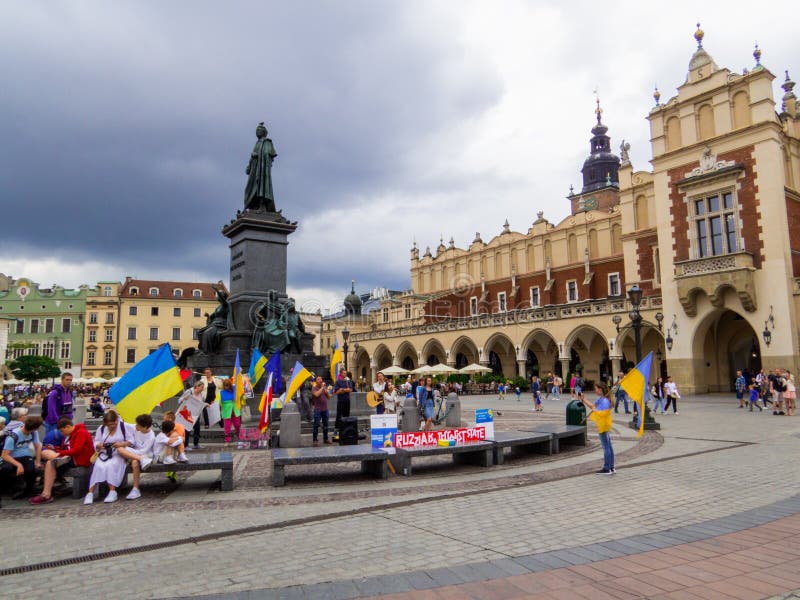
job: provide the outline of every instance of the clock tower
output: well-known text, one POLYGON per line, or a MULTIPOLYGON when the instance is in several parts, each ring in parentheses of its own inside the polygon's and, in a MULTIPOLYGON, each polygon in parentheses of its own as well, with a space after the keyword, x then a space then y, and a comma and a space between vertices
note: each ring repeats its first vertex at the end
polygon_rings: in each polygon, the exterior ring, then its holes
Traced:
POLYGON ((568 199, 571 201, 573 214, 586 211, 607 209, 618 203, 618 196, 619 184, 618 173, 620 165, 620 158, 611 152, 610 138, 607 134, 608 129, 601 121, 602 111, 598 97, 596 112, 597 123, 591 130, 592 136, 590 143, 590 154, 585 160, 582 168, 583 186, 580 194, 574 194, 571 189, 568 199))

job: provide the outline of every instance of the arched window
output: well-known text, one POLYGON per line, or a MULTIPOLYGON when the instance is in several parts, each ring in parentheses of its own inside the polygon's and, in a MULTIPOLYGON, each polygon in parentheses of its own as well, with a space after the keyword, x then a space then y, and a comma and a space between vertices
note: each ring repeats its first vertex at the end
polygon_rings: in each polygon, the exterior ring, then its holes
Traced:
POLYGON ((535 270, 535 248, 533 244, 528 244, 527 249, 527 271, 531 272, 535 270))
POLYGON ((710 104, 704 104, 699 109, 697 115, 698 123, 699 139, 704 140, 714 137, 715 133, 713 109, 710 104))
POLYGON ((570 234, 568 237, 568 263, 574 263, 578 261, 578 253, 577 236, 574 234, 570 234))
POLYGON ((733 125, 734 129, 745 127, 751 124, 750 102, 748 94, 744 91, 740 91, 735 94, 733 98, 733 125))
POLYGON ((159 294, 159 289, 156 287, 153 287, 149 288, 149 295, 152 296, 158 296, 159 294))
POLYGON ((111 286, 105 286, 103 289, 103 296, 108 297, 110 297, 112 294, 112 290, 111 286))
POLYGON ((667 150, 671 151, 681 147, 682 143, 682 138, 681 134, 680 121, 677 117, 672 117, 667 120, 665 128, 666 130, 667 150))
POLYGON ((621 226, 616 223, 611 227, 611 250, 612 254, 616 254, 622 252, 621 233, 621 226))
POLYGON ((494 277, 497 278, 504 276, 503 261, 503 255, 498 251, 495 255, 495 273, 494 277))
POLYGON ((183 292, 181 288, 175 288, 173 294, 174 292, 174 297, 179 298, 183 296, 183 292))
POLYGON ((139 292, 139 291, 138 287, 132 287, 131 286, 130 291, 131 296, 138 296, 139 292))
POLYGON ((552 250, 551 252, 552 245, 550 240, 545 240, 544 247, 544 254, 545 260, 550 260, 552 263, 552 250))
POLYGON ((192 297, 197 298, 203 297, 202 296, 202 291, 199 289, 194 289, 192 292, 192 297))
POLYGON ((636 198, 635 203, 636 229, 644 229, 649 227, 649 219, 647 199, 644 195, 641 195, 636 198))

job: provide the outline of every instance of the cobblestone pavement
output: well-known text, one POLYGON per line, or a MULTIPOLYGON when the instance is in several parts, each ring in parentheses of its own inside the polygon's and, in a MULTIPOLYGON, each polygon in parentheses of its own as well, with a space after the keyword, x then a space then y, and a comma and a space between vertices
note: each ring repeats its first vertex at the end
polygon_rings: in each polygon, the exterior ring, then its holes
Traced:
MULTIPOLYGON (((614 477, 595 477, 601 453, 595 442, 584 450, 548 457, 516 459, 493 469, 444 465, 437 458, 424 463, 411 478, 393 477, 384 482, 370 482, 348 467, 287 470, 287 488, 269 488, 269 461, 257 451, 236 454, 236 492, 219 492, 214 482, 218 474, 196 473, 175 487, 154 474, 143 478, 143 500, 85 507, 66 497, 41 508, 5 501, 0 521, 15 543, 15 552, 2 554, 0 569, 117 550, 124 551, 112 558, 4 576, 1 583, 22 593, 71 595, 87 587, 87 577, 110 598, 126 596, 135 588, 137 597, 161 597, 232 593, 260 590, 251 597, 269 597, 265 589, 281 589, 276 597, 350 597, 395 591, 389 577, 468 565, 471 572, 510 560, 617 540, 633 535, 652 535, 745 513, 800 495, 800 420, 738 410, 730 398, 709 396, 682 400, 680 415, 659 416, 663 429, 637 440, 621 421, 614 425, 618 472, 614 477), (131 553, 125 551, 161 541, 169 547, 131 553), (219 538, 178 543, 195 535, 220 532, 219 538), (142 578, 146 572, 168 574, 171 585, 165 590, 162 577, 142 578), (364 580, 384 587, 362 589, 351 582, 364 580), (238 528, 251 528, 247 533, 229 534, 238 528)), ((542 420, 563 420, 564 401, 546 401, 546 413, 531 413, 529 403, 473 397, 464 399, 464 407, 493 406, 501 411, 496 427, 509 429, 542 420)), ((800 581, 771 593, 788 593, 800 586, 800 581)))

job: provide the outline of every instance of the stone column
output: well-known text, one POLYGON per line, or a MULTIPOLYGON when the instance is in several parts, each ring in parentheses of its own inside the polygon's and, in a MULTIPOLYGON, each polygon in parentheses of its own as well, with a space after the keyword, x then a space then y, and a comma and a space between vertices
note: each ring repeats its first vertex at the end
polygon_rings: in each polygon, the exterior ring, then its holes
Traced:
POLYGON ((569 380, 568 376, 569 370, 569 366, 570 358, 559 358, 560 363, 561 361, 562 371, 563 387, 567 390, 569 387, 569 380))
POLYGON ((526 371, 526 362, 528 362, 524 359, 517 359, 517 364, 518 376, 524 378, 528 377, 527 376, 526 371))

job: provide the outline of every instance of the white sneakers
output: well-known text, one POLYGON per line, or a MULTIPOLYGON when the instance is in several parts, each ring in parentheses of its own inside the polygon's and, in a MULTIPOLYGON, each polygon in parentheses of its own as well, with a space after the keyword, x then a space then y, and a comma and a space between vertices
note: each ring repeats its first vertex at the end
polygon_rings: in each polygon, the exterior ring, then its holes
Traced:
POLYGON ((135 500, 140 498, 141 497, 141 493, 139 489, 134 487, 129 493, 126 497, 127 500, 135 500))
POLYGON ((147 470, 150 466, 154 460, 150 457, 145 457, 147 456, 140 458, 140 466, 142 471, 147 470))
POLYGON ((175 458, 173 456, 169 455, 165 456, 163 460, 163 464, 168 465, 175 464, 176 462, 175 458))
POLYGON ((94 498, 93 494, 92 492, 88 492, 84 498, 83 504, 85 505, 89 505, 93 504, 94 498))
POLYGON ((183 452, 178 455, 177 460, 179 462, 185 463, 188 462, 188 458, 185 453, 186 452, 183 452))
POLYGON ((106 503, 112 503, 117 501, 118 499, 118 495, 116 491, 117 490, 111 490, 106 497, 103 502, 106 503))

